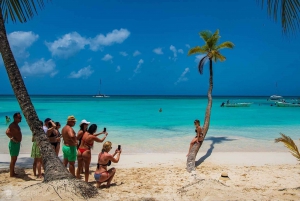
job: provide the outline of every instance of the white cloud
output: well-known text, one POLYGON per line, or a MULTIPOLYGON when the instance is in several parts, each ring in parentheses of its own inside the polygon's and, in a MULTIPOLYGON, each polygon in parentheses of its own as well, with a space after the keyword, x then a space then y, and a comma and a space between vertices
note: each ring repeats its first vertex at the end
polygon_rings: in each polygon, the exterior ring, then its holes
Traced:
POLYGON ((138 71, 141 66, 144 62, 143 59, 140 59, 136 68, 134 71, 136 73, 140 72, 138 71))
POLYGON ((178 53, 184 54, 182 53, 184 53, 183 49, 178 49, 178 53))
POLYGON ((159 48, 155 48, 153 51, 154 53, 159 54, 163 54, 162 49, 163 48, 157 47, 159 48))
POLYGON ((116 71, 117 72, 119 72, 121 70, 120 66, 117 66, 116 71))
POLYGON ((70 73, 69 78, 79 78, 83 77, 84 78, 88 78, 94 71, 92 70, 90 65, 81 69, 77 72, 74 71, 70 73))
POLYGON ((102 59, 102 60, 107 61, 111 60, 113 58, 110 54, 106 54, 102 59))
POLYGON ((95 51, 99 49, 99 46, 110 46, 114 44, 115 43, 122 43, 129 37, 130 33, 127 29, 120 28, 122 29, 118 30, 116 29, 111 32, 106 34, 106 36, 102 34, 97 35, 94 39, 91 40, 90 48, 95 51))
MULTIPOLYGON (((176 50, 175 46, 171 45, 170 48, 170 49, 173 53, 173 58, 171 58, 172 59, 175 61, 177 60, 177 48, 176 50)), ((169 58, 170 60, 170 56, 169 58)))
POLYGON ((89 45, 90 49, 94 51, 101 50, 104 46, 108 46, 112 45, 116 43, 121 43, 129 37, 130 33, 127 29, 122 29, 118 30, 116 29, 111 32, 106 34, 107 35, 100 34, 93 38, 90 38, 82 37, 79 33, 75 32, 69 33, 64 35, 60 38, 52 42, 45 42, 45 43, 49 50, 52 54, 54 56, 64 57, 67 58, 75 54, 81 50, 86 48, 84 47, 88 45, 89 45))
POLYGON ((25 50, 29 47, 39 38, 39 35, 35 34, 32 32, 31 31, 27 32, 20 31, 16 31, 11 33, 7 36, 11 47, 13 52, 15 56, 20 57, 28 57, 30 54, 25 50))
POLYGON ((188 48, 190 48, 190 45, 188 44, 184 45, 188 48))
POLYGON ((52 42, 45 42, 45 43, 49 50, 52 54, 52 56, 56 56, 63 57, 67 58, 73 55, 81 50, 85 48, 85 46, 89 44, 89 40, 83 37, 79 34, 76 32, 71 32, 73 33, 66 34, 62 37, 55 41, 51 43, 52 42))
POLYGON ((129 55, 127 53, 122 51, 123 52, 120 52, 121 55, 125 57, 129 55))
POLYGON ((40 76, 49 75, 52 77, 54 76, 59 72, 55 69, 56 65, 52 59, 45 61, 44 58, 43 58, 38 61, 34 63, 30 64, 27 62, 25 62, 23 66, 20 69, 21 72, 23 76, 40 76))
POLYGON ((189 79, 184 76, 190 71, 189 68, 185 68, 185 69, 178 79, 174 84, 176 85, 181 82, 186 81, 189 79))
POLYGON ((137 49, 133 54, 134 57, 140 55, 141 54, 137 49))
POLYGON ((200 54, 202 55, 196 55, 195 58, 195 62, 198 63, 199 63, 202 58, 206 56, 205 54, 200 54))

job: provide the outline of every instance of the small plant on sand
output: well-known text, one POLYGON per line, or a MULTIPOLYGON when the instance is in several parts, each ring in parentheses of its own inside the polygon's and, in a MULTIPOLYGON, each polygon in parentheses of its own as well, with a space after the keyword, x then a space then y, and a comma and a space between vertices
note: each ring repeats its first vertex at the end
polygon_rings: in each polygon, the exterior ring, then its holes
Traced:
POLYGON ((298 148, 294 142, 291 138, 282 133, 279 134, 283 137, 281 137, 276 139, 275 140, 276 143, 280 142, 284 143, 285 147, 287 147, 290 151, 292 155, 298 159, 299 162, 300 160, 300 154, 298 148))
MULTIPOLYGON (((208 97, 208 103, 206 109, 205 118, 203 128, 203 133, 205 137, 209 128, 211 112, 212 102, 213 77, 213 62, 221 61, 225 61, 227 59, 219 51, 224 48, 228 48, 232 49, 234 46, 233 42, 228 41, 221 43, 223 44, 218 45, 218 42, 221 36, 219 34, 219 30, 216 30, 215 34, 209 31, 203 31, 199 33, 200 37, 204 40, 204 46, 197 46, 190 49, 188 53, 189 56, 195 54, 203 54, 203 58, 199 61, 198 68, 200 74, 203 74, 203 68, 207 60, 209 60, 209 70, 210 74, 209 81, 209 87, 207 95, 208 97)), ((195 159, 198 152, 200 148, 203 143, 203 141, 199 143, 195 143, 191 149, 187 159, 187 171, 190 172, 195 169, 195 159)))
POLYGON ((86 197, 92 196, 98 193, 97 189, 91 185, 79 180, 76 180, 63 165, 51 146, 43 130, 40 126, 39 119, 29 96, 17 64, 9 44, 4 23, 10 18, 13 22, 19 21, 23 23, 32 18, 37 12, 36 5, 43 9, 44 5, 44 0, 0 0, 0 52, 3 59, 5 68, 7 72, 12 88, 25 118, 30 128, 43 156, 43 161, 45 172, 44 182, 49 182, 45 185, 51 186, 55 189, 65 189, 68 187, 74 191, 76 195, 86 197), (56 180, 62 180, 59 182, 56 180))

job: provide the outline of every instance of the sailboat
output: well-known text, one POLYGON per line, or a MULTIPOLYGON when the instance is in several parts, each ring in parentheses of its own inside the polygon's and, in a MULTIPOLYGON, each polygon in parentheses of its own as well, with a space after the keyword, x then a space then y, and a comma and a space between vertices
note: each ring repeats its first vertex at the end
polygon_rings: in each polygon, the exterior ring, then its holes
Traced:
MULTIPOLYGON (((271 95, 268 100, 272 101, 276 101, 283 100, 283 97, 279 95, 272 95, 271 95)), ((277 94, 278 94, 278 92, 277 81, 276 84, 277 94)))
POLYGON ((101 80, 100 78, 99 92, 98 94, 93 96, 95 98, 108 98, 109 96, 102 94, 101 93, 101 80))

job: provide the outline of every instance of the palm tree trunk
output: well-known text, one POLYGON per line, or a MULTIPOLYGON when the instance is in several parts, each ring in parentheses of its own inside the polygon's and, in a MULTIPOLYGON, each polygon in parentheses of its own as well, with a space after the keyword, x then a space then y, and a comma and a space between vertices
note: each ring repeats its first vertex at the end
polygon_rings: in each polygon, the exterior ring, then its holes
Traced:
POLYGON ((33 105, 27 91, 21 75, 15 59, 12 52, 8 41, 3 18, 2 10, 0 6, 0 52, 2 56, 6 70, 8 75, 15 95, 17 99, 24 116, 33 134, 41 153, 43 157, 43 162, 45 170, 45 176, 44 181, 46 182, 59 179, 65 179, 73 177, 67 170, 56 155, 47 138, 43 130, 40 125, 39 120, 33 105))
MULTIPOLYGON (((208 95, 208 103, 206 109, 205 118, 203 128, 202 130, 205 138, 208 130, 209 128, 211 112, 212 102, 212 98, 213 80, 213 71, 212 60, 210 57, 210 70, 209 87, 207 97, 208 95)), ((204 141, 203 141, 199 143, 195 143, 191 149, 191 150, 187 158, 187 171, 190 172, 195 170, 195 162, 196 156, 198 152, 204 141)))

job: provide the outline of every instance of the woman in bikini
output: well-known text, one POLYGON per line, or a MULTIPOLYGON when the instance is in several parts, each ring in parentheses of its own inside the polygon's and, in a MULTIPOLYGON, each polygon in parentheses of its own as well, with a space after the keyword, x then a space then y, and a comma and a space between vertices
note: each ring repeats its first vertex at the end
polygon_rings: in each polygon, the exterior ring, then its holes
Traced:
POLYGON ((59 154, 56 151, 58 144, 58 131, 56 129, 56 125, 51 119, 48 123, 48 125, 47 136, 50 142, 50 143, 52 146, 57 155, 59 154))
POLYGON ((91 159, 91 150, 93 146, 94 142, 99 142, 97 143, 103 142, 108 134, 107 132, 103 132, 96 134, 97 126, 96 124, 92 124, 88 129, 83 135, 80 146, 79 146, 77 154, 78 166, 76 174, 76 176, 79 180, 80 178, 80 173, 84 163, 85 173, 85 181, 88 182, 89 172, 89 167, 91 159), (105 136, 101 139, 96 136, 100 135, 101 134, 105 134, 105 136))
POLYGON ((108 170, 107 171, 107 166, 110 166, 111 162, 118 163, 119 161, 122 150, 120 150, 116 149, 114 154, 112 155, 108 153, 112 148, 112 143, 109 141, 105 142, 103 145, 102 153, 101 151, 98 156, 98 160, 97 167, 95 172, 94 177, 97 183, 97 188, 99 188, 102 182, 107 182, 106 188, 110 187, 110 184, 115 174, 116 170, 115 168, 111 168, 108 170), (115 158, 116 154, 118 156, 115 158))
POLYGON ((59 155, 60 147, 61 140, 62 136, 59 130, 61 127, 61 126, 60 122, 55 122, 56 128, 55 129, 57 133, 57 143, 58 143, 56 147, 56 151, 55 149, 57 156, 59 155))
MULTIPOLYGON (((88 126, 91 123, 89 122, 84 119, 83 119, 80 124, 79 127, 80 125, 80 129, 77 133, 77 137, 76 137, 78 142, 77 147, 77 151, 79 147, 80 146, 83 135, 87 130, 88 126)), ((80 173, 84 173, 83 169, 84 165, 84 164, 83 162, 82 167, 80 171, 80 173)))
POLYGON ((193 138, 190 144, 189 150, 187 155, 185 156, 188 156, 192 147, 195 143, 199 143, 204 140, 204 136, 202 132, 201 125, 200 127, 200 122, 197 118, 194 122, 196 136, 193 138))

